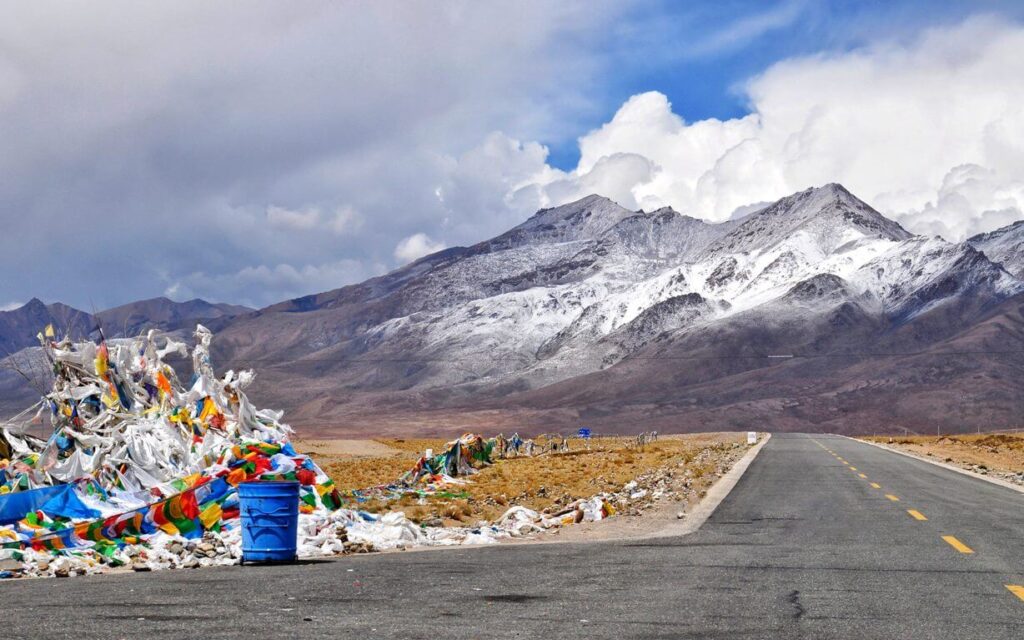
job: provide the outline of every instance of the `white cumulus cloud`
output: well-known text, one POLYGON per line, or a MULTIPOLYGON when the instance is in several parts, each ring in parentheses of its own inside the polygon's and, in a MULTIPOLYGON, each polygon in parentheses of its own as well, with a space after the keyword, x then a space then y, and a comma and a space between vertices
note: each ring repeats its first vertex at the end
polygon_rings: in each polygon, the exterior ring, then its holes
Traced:
POLYGON ((273 227, 288 231, 326 231, 338 235, 354 230, 361 224, 362 219, 359 213, 351 206, 342 206, 329 213, 323 211, 317 207, 313 207, 302 209, 290 209, 272 205, 267 207, 266 215, 268 223, 273 227))
POLYGON ((750 114, 742 118, 688 122, 673 111, 666 96, 654 91, 630 97, 607 124, 579 138, 581 157, 576 170, 566 173, 535 167, 532 171, 544 178, 517 190, 543 205, 558 204, 595 191, 629 206, 649 209, 670 205, 687 214, 722 221, 742 206, 778 198, 811 186, 839 181, 873 205, 918 233, 940 233, 953 241, 1021 219, 1024 208, 1024 81, 1024 29, 989 18, 974 18, 958 26, 927 30, 910 43, 888 42, 840 54, 811 56, 780 62, 743 85, 750 102, 750 114))
POLYGON ((395 248, 394 253, 395 258, 403 263, 411 262, 422 257, 441 250, 446 246, 442 243, 433 241, 429 236, 421 232, 402 239, 395 248))

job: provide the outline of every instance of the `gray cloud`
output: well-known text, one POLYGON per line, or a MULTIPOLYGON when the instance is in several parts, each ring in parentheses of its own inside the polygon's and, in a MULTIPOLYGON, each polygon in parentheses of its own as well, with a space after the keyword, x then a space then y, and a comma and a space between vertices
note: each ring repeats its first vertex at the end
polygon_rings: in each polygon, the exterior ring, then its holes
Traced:
MULTIPOLYGON (((509 191, 482 192, 508 175, 470 175, 456 170, 467 149, 484 149, 496 130, 527 139, 557 139, 585 101, 580 97, 598 68, 590 50, 616 16, 615 4, 559 6, 554 3, 229 3, 185 2, 161 3, 79 3, 8 5, 0 22, 0 176, 0 217, 5 229, 0 242, 0 265, 8 276, 0 286, 0 300, 41 298, 100 308, 163 293, 261 305, 358 280, 396 265, 396 242, 426 232, 438 243, 464 243, 501 230, 514 217, 505 206, 470 207, 509 191), (448 188, 453 202, 438 196, 448 188)), ((542 165, 547 151, 535 144, 530 149, 542 165)))

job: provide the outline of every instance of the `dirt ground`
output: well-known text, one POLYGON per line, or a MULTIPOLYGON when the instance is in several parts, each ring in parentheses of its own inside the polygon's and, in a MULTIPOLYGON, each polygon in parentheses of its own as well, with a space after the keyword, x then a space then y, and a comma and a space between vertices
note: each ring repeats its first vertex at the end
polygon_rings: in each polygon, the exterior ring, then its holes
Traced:
POLYGON ((304 439, 299 441, 304 452, 317 456, 346 457, 385 457, 401 453, 401 449, 394 448, 376 440, 326 440, 304 439))
MULTIPOLYGON (((359 504, 359 508, 371 511, 402 510, 413 521, 450 525, 464 525, 497 519, 513 504, 541 511, 554 511, 578 498, 589 498, 599 493, 621 491, 626 484, 639 478, 672 478, 672 486, 687 503, 697 502, 708 487, 748 450, 745 433, 707 433, 661 436, 657 442, 637 448, 627 436, 592 439, 589 450, 573 439, 570 452, 499 460, 470 477, 468 483, 448 486, 445 492, 429 496, 406 495, 398 499, 373 499, 359 504)), ((309 453, 334 480, 345 497, 352 491, 393 482, 414 465, 427 447, 439 452, 445 448, 445 441, 438 439, 382 439, 378 440, 299 440, 295 443, 297 450, 309 453)), ((632 511, 643 510, 642 504, 632 511)))
POLYGON ((933 459, 984 475, 990 475, 1024 485, 1024 433, 982 434, 938 436, 875 436, 862 439, 887 445, 917 455, 933 459))

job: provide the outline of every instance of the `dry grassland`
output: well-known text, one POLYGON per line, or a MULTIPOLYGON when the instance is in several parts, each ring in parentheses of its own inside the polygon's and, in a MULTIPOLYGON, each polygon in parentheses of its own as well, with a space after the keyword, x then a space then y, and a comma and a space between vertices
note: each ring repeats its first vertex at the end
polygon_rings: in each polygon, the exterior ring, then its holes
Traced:
MULTIPOLYGON (((496 519, 511 505, 522 505, 539 511, 556 508, 578 498, 587 498, 602 492, 618 491, 627 483, 645 473, 670 468, 685 474, 696 490, 697 496, 719 476, 745 446, 745 434, 711 433, 662 437, 659 441, 640 448, 630 446, 630 438, 600 438, 592 440, 589 451, 574 439, 570 452, 499 460, 469 478, 466 484, 449 486, 445 492, 431 496, 407 495, 397 500, 370 500, 359 507, 371 511, 402 509, 413 521, 452 524, 469 524, 496 519)), ((390 454, 357 456, 332 452, 338 449, 320 441, 319 445, 302 449, 303 443, 298 441, 297 447, 311 454, 331 476, 343 493, 395 481, 417 461, 427 447, 442 452, 446 441, 430 439, 382 439, 375 442, 388 447, 390 454)))
POLYGON ((876 436, 863 439, 895 447, 901 450, 955 465, 984 474, 992 473, 1001 477, 1013 476, 1024 481, 1024 433, 1006 434, 982 434, 946 436, 920 436, 898 437, 876 436))

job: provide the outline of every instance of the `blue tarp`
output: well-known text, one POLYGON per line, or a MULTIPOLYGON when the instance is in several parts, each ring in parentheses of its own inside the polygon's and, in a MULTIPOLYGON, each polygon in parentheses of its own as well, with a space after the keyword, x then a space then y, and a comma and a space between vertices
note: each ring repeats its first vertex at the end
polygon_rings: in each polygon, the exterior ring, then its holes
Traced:
POLYGON ((45 487, 32 490, 0 495, 0 525, 12 524, 24 518, 27 513, 38 509, 51 499, 68 490, 71 485, 62 485, 51 487, 45 487))
POLYGON ((0 496, 0 525, 12 524, 22 519, 31 511, 40 510, 52 517, 57 516, 80 519, 99 518, 100 512, 85 505, 75 492, 73 483, 8 494, 0 496))
POLYGON ((52 517, 58 516, 76 519, 93 519, 101 516, 100 512, 85 505, 74 490, 74 485, 63 485, 64 491, 55 495, 40 507, 41 511, 52 517))

